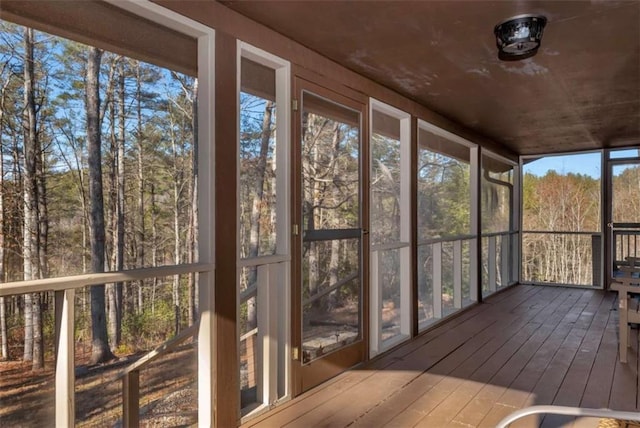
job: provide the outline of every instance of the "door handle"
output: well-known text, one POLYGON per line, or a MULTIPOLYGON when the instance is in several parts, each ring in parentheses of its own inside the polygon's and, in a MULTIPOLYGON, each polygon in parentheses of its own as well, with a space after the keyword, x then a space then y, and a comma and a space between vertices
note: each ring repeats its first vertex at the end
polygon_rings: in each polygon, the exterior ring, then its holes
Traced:
POLYGON ((612 228, 613 228, 613 224, 614 223, 610 222, 608 224, 607 222, 607 227, 612 228))

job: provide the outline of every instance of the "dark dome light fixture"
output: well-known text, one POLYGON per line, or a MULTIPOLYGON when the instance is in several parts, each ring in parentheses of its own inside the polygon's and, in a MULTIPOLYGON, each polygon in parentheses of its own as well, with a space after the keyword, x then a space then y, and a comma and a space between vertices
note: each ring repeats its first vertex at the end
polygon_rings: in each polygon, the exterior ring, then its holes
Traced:
POLYGON ((496 43, 499 50, 499 58, 506 61, 523 59, 531 57, 535 55, 541 43, 544 28, 547 22, 547 18, 541 15, 525 14, 510 18, 495 26, 494 31, 496 38, 496 43))

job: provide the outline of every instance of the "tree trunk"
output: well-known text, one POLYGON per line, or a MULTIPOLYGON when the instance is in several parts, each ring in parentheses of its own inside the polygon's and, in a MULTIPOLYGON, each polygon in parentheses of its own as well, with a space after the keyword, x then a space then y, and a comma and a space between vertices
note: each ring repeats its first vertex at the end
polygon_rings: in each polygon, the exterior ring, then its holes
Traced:
MULTIPOLYGON (((155 185, 152 181, 150 184, 150 193, 152 232, 152 266, 155 267, 158 265, 158 258, 157 254, 158 246, 157 219, 157 215, 158 209, 156 205, 155 192, 155 185)), ((156 290, 159 283, 158 278, 154 277, 152 281, 151 300, 151 308, 152 314, 155 314, 155 300, 156 290)))
MULTIPOLYGON (((39 224, 38 207, 39 203, 38 190, 38 179, 37 175, 40 151, 37 133, 36 111, 34 82, 35 76, 34 51, 34 34, 32 29, 26 28, 24 39, 24 108, 23 119, 24 141, 24 179, 23 190, 24 200, 23 252, 24 280, 39 279, 39 260, 40 256, 39 239, 39 224)), ((44 365, 44 359, 42 339, 40 296, 35 292, 33 295, 25 295, 25 336, 24 361, 32 361, 32 369, 41 369, 44 365)))
MULTIPOLYGON (((174 261, 175 265, 180 265, 180 225, 179 221, 180 195, 179 187, 182 180, 178 180, 178 176, 174 176, 173 190, 174 196, 174 217, 173 221, 174 235, 174 261)), ((174 332, 177 335, 180 329, 180 318, 179 295, 180 275, 173 275, 173 294, 174 316, 175 323, 174 332)), ((174 141, 174 162, 177 162, 178 155, 176 155, 175 140, 174 141)), ((178 164, 174 164, 175 170, 179 170, 178 164)), ((179 171, 177 175, 182 175, 179 171)))
MULTIPOLYGON (((174 248, 174 265, 180 265, 180 217, 180 202, 181 190, 184 180, 184 176, 180 162, 180 156, 177 145, 177 137, 172 135, 173 174, 173 226, 174 248)), ((174 275, 173 280, 173 304, 174 306, 175 334, 178 334, 180 327, 179 289, 180 279, 180 275, 174 275)))
MULTIPOLYGON (((126 118, 125 109, 125 79, 124 60, 120 57, 118 68, 118 95, 117 110, 119 115, 118 120, 118 135, 116 136, 115 128, 116 120, 115 116, 116 102, 111 103, 112 117, 112 143, 114 159, 112 168, 114 204, 113 217, 113 270, 122 271, 124 267, 124 235, 125 230, 124 207, 124 195, 125 189, 124 166, 125 122, 126 118)), ((111 349, 117 349, 121 343, 121 338, 123 290, 123 283, 110 284, 108 291, 109 303, 109 336, 111 340, 111 349)))
MULTIPOLYGON (((87 141, 89 176, 89 194, 91 206, 90 214, 91 242, 91 256, 92 272, 97 273, 104 272, 105 238, 104 205, 102 179, 101 145, 100 124, 99 74, 102 51, 97 48, 91 47, 88 52, 86 75, 86 105, 87 127, 87 141)), ((104 285, 93 285, 91 289, 92 348, 90 363, 95 364, 105 362, 114 358, 109 348, 105 312, 105 292, 104 285)))
MULTIPOLYGON (((145 259, 145 249, 144 245, 145 237, 145 217, 144 194, 145 184, 143 170, 143 145, 142 112, 142 105, 141 101, 142 93, 141 71, 139 63, 136 70, 136 89, 137 111, 137 134, 136 138, 137 146, 138 205, 138 218, 139 224, 136 237, 137 245, 136 253, 137 257, 136 263, 138 268, 144 267, 145 259)), ((142 291, 144 284, 144 280, 140 280, 138 288, 138 312, 142 314, 143 308, 143 296, 142 291)))
MULTIPOLYGON (((6 282, 5 273, 5 243, 4 239, 5 235, 4 202, 5 195, 4 180, 4 148, 2 142, 2 138, 4 134, 4 124, 5 96, 6 90, 11 78, 7 78, 0 91, 0 283, 6 282)), ((0 297, 0 334, 1 350, 0 359, 5 360, 9 359, 8 350, 8 334, 6 320, 5 297, 0 297)))
POLYGON ((8 334, 6 322, 6 313, 5 298, 0 296, 0 324, 1 346, 1 359, 6 361, 9 357, 8 350, 8 338, 7 334, 8 334))
MULTIPOLYGON (((263 204, 264 190, 269 143, 271 139, 271 134, 273 103, 272 101, 266 101, 262 124, 260 151, 258 161, 256 168, 256 178, 254 184, 253 195, 253 199, 251 207, 250 228, 249 238, 250 238, 249 258, 257 257, 259 253, 260 237, 260 229, 261 213, 263 204)), ((252 298, 247 303, 247 321, 248 329, 251 330, 257 326, 257 316, 256 299, 252 298)), ((251 286, 257 281, 256 270, 250 270, 248 285, 251 286)))

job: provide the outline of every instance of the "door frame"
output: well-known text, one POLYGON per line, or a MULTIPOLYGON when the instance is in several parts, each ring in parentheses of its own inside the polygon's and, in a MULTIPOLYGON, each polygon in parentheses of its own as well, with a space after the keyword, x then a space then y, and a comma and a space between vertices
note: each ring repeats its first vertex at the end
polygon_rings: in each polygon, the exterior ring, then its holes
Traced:
MULTIPOLYGON (((640 157, 631 157, 611 158, 611 153, 615 150, 605 150, 604 162, 605 164, 603 182, 604 201, 606 201, 604 210, 602 230, 605 231, 604 236, 604 256, 602 261, 604 264, 603 271, 606 288, 609 289, 613 281, 613 265, 615 261, 614 237, 613 206, 613 167, 619 165, 623 165, 636 164, 640 167, 640 157)), ((631 225, 634 223, 622 223, 631 225)))
POLYGON ((291 391, 294 397, 360 363, 366 361, 369 347, 369 253, 370 242, 368 234, 369 216, 369 172, 367 166, 369 161, 368 118, 368 97, 347 87, 343 87, 328 79, 295 66, 292 71, 293 114, 292 118, 291 183, 292 254, 291 273, 291 391), (361 286, 360 319, 361 339, 351 344, 333 352, 306 365, 302 363, 302 309, 301 304, 302 280, 302 251, 303 247, 302 224, 302 170, 301 166, 302 98, 303 91, 309 92, 360 113, 360 157, 359 161, 360 181, 359 207, 360 211, 360 282, 361 286))

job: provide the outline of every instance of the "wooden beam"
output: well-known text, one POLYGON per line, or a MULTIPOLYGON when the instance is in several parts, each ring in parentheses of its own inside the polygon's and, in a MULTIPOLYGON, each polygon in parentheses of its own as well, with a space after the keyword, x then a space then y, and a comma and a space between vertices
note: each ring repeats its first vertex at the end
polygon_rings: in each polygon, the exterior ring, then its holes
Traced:
POLYGON ((123 424, 125 428, 139 427, 139 371, 135 370, 128 373, 122 378, 123 388, 123 395, 122 399, 123 407, 123 424))
POLYGON ((238 204, 237 198, 238 126, 237 116, 238 106, 236 63, 237 59, 236 39, 228 34, 218 31, 215 38, 215 105, 219 108, 215 108, 215 181, 216 185, 215 198, 215 303, 216 379, 214 403, 215 415, 215 426, 224 427, 232 427, 239 425, 239 381, 236 290, 237 280, 238 238, 237 234, 238 204))
POLYGON ((410 127, 411 131, 410 158, 410 230, 413 231, 410 249, 410 257, 411 263, 410 267, 411 277, 411 283, 410 296, 412 316, 411 321, 411 329, 410 334, 412 338, 419 334, 419 324, 418 301, 419 297, 418 280, 418 243, 419 239, 417 235, 418 231, 418 180, 417 176, 418 172, 418 119, 415 117, 411 117, 411 123, 410 127))

